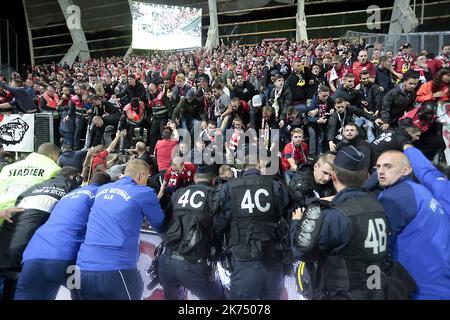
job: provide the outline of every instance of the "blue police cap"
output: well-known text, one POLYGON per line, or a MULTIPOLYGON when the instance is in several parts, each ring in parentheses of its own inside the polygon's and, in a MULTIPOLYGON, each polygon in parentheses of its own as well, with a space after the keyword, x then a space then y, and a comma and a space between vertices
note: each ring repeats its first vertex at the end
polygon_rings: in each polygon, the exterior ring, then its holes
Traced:
POLYGON ((334 165, 347 170, 356 171, 362 170, 366 168, 366 163, 365 158, 363 153, 362 153, 353 146, 346 146, 337 152, 336 157, 334 161, 334 165))

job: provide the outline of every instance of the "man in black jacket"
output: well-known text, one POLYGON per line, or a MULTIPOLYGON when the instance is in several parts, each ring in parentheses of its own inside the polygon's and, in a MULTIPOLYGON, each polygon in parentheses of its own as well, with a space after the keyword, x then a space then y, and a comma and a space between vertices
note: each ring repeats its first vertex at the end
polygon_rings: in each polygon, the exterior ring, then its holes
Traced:
POLYGON ((22 254, 34 233, 40 226, 46 222, 57 202, 68 193, 81 185, 82 180, 75 169, 71 167, 65 167, 53 178, 33 186, 21 194, 16 201, 16 207, 26 209, 22 212, 11 217, 12 223, 5 222, 0 231, 0 276, 7 280, 8 285, 3 287, 3 299, 8 300, 14 297, 15 286, 19 273, 21 270, 22 254))
POLYGON ((248 103, 257 92, 252 84, 246 81, 244 81, 244 77, 242 74, 238 74, 236 79, 236 83, 231 92, 230 98, 232 99, 237 96, 240 100, 243 100, 248 103))
POLYGON ((137 97, 140 101, 146 102, 146 92, 145 88, 142 83, 138 80, 136 78, 134 74, 130 73, 129 75, 128 73, 128 83, 123 90, 116 95, 117 98, 121 98, 122 105, 125 105, 129 103, 133 97, 137 97))
POLYGON ((359 136, 358 127, 353 123, 349 123, 344 126, 343 140, 336 145, 336 151, 338 151, 345 147, 350 145, 353 146, 360 152, 364 155, 364 161, 369 174, 376 164, 376 160, 375 155, 372 149, 370 144, 359 136))
POLYGON ((293 72, 287 77, 286 81, 286 85, 290 90, 292 94, 292 104, 296 106, 299 110, 301 114, 306 111, 306 105, 308 93, 309 81, 311 77, 311 71, 309 67, 304 65, 302 61, 296 61, 294 64, 293 72))
POLYGON ((399 118, 403 115, 405 111, 409 111, 413 108, 416 97, 415 89, 419 81, 419 73, 415 71, 409 70, 403 76, 403 83, 388 92, 384 97, 382 101, 382 105, 380 115, 380 117, 383 121, 382 129, 385 130, 390 127, 394 129, 397 128, 399 118))
POLYGON ((295 203, 295 207, 304 207, 308 205, 310 200, 313 198, 327 197, 335 194, 336 192, 331 181, 332 164, 336 156, 330 153, 326 153, 319 157, 319 158, 314 165, 304 164, 298 167, 297 171, 292 178, 289 184, 289 189, 292 198, 295 203))
POLYGON ((336 112, 331 115, 328 122, 327 138, 329 145, 330 151, 335 151, 336 143, 342 140, 343 136, 343 132, 345 125, 353 121, 353 117, 356 116, 363 117, 378 124, 382 122, 381 120, 367 113, 361 109, 350 105, 347 107, 347 102, 343 97, 339 97, 335 99, 335 106, 336 112))

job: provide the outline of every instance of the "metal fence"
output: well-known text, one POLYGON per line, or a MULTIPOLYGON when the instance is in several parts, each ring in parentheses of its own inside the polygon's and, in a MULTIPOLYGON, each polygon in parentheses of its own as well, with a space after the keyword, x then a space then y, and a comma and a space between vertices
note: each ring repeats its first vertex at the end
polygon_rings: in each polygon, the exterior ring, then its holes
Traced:
POLYGON ((366 44, 371 44, 380 43, 384 44, 385 50, 393 50, 394 54, 404 43, 410 43, 415 53, 419 52, 424 49, 425 49, 437 55, 440 53, 442 45, 450 43, 450 31, 440 32, 426 32, 416 33, 394 34, 384 34, 370 33, 351 31, 347 31, 343 38, 348 39, 352 39, 360 37, 366 40, 366 44))

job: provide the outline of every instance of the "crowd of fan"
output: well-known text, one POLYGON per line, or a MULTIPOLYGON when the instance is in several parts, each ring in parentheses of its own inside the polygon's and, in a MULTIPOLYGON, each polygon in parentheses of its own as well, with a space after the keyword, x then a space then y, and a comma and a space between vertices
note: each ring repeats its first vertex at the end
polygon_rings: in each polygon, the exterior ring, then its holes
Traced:
POLYGON ((55 141, 62 143, 61 165, 70 165, 83 171, 83 159, 88 152, 89 161, 85 161, 85 179, 97 170, 117 170, 117 156, 106 162, 108 155, 118 147, 121 153, 129 152, 153 165, 153 176, 163 176, 162 193, 168 187, 177 188, 183 185, 184 172, 195 171, 197 165, 218 175, 220 162, 206 166, 201 155, 219 136, 225 138, 225 144, 213 151, 223 153, 223 163, 234 163, 238 149, 249 146, 239 139, 252 128, 269 154, 275 151, 280 157, 280 174, 287 183, 303 164, 311 163, 327 151, 335 152, 346 145, 354 145, 366 155, 368 170, 372 169, 379 154, 386 149, 401 149, 401 143, 413 142, 430 160, 445 149, 441 126, 436 115, 436 102, 449 100, 450 65, 450 44, 444 45, 438 56, 426 50, 414 52, 409 44, 404 44, 398 52, 383 48, 383 44, 366 45, 362 39, 351 41, 314 40, 297 43, 286 41, 265 41, 255 46, 222 45, 212 50, 200 49, 191 51, 157 52, 148 57, 133 55, 125 59, 115 57, 95 59, 70 66, 66 63, 34 66, 21 74, 13 73, 8 86, 4 77, 0 77, 0 111, 16 113, 51 113, 54 119, 55 141), (177 127, 189 130, 193 142, 191 146, 181 139, 177 127), (170 165, 174 150, 187 161, 170 165), (193 161, 196 153, 200 155, 200 161, 193 161), (230 136, 225 135, 227 130, 232 130, 230 136), (151 161, 154 154, 157 161, 151 161))

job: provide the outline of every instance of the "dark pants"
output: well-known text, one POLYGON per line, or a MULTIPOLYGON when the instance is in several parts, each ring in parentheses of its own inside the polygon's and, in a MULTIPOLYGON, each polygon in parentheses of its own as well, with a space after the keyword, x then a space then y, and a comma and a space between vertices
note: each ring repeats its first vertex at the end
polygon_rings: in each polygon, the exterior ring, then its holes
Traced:
POLYGON ((167 118, 157 119, 159 118, 154 118, 150 127, 150 132, 148 141, 149 149, 149 154, 153 154, 155 146, 157 142, 157 141, 161 139, 161 135, 168 120, 167 118))
POLYGON ((213 274, 213 280, 211 281, 209 277, 211 273, 211 269, 205 262, 201 263, 194 263, 187 261, 182 257, 168 252, 165 252, 161 257, 159 263, 159 270, 160 282, 163 288, 165 299, 170 300, 181 300, 185 298, 184 290, 185 288, 192 292, 195 296, 202 300, 212 300, 223 299, 223 290, 220 282, 213 274))
POLYGON ((442 136, 442 124, 438 123, 434 123, 426 132, 421 135, 418 141, 414 142, 414 146, 418 148, 431 162, 435 155, 441 151, 445 149, 445 143, 442 136))
POLYGON ((75 121, 75 129, 74 138, 73 149, 76 150, 80 150, 81 148, 81 139, 83 130, 84 122, 85 120, 83 116, 77 115, 76 114, 75 121))
MULTIPOLYGON (((15 300, 54 300, 56 297, 60 287, 63 286, 67 287, 67 283, 68 277, 73 275, 73 273, 67 273, 69 265, 75 265, 75 261, 54 260, 44 259, 32 259, 24 262, 21 274, 20 273, 15 296, 15 300)), ((75 289, 71 291, 72 300, 77 300, 78 294, 75 289)))
POLYGON ((81 278, 80 299, 85 300, 141 300, 142 298, 144 285, 141 275, 137 269, 128 269, 126 270, 100 271, 81 271, 81 278))
POLYGON ((19 275, 19 273, 15 272, 10 272, 8 273, 0 273, 0 301, 2 301, 13 300, 16 288, 17 283, 17 279, 19 275))
POLYGON ((239 261, 234 261, 233 266, 234 270, 231 276, 230 289, 230 299, 235 300, 254 300, 258 299, 265 300, 279 300, 283 289, 283 285, 284 276, 282 264, 276 263, 265 263, 258 261, 251 261, 247 262, 239 261))
POLYGON ((72 132, 64 131, 60 129, 59 130, 60 134, 63 138, 63 144, 67 144, 71 146, 72 147, 74 147, 74 133, 72 132))

